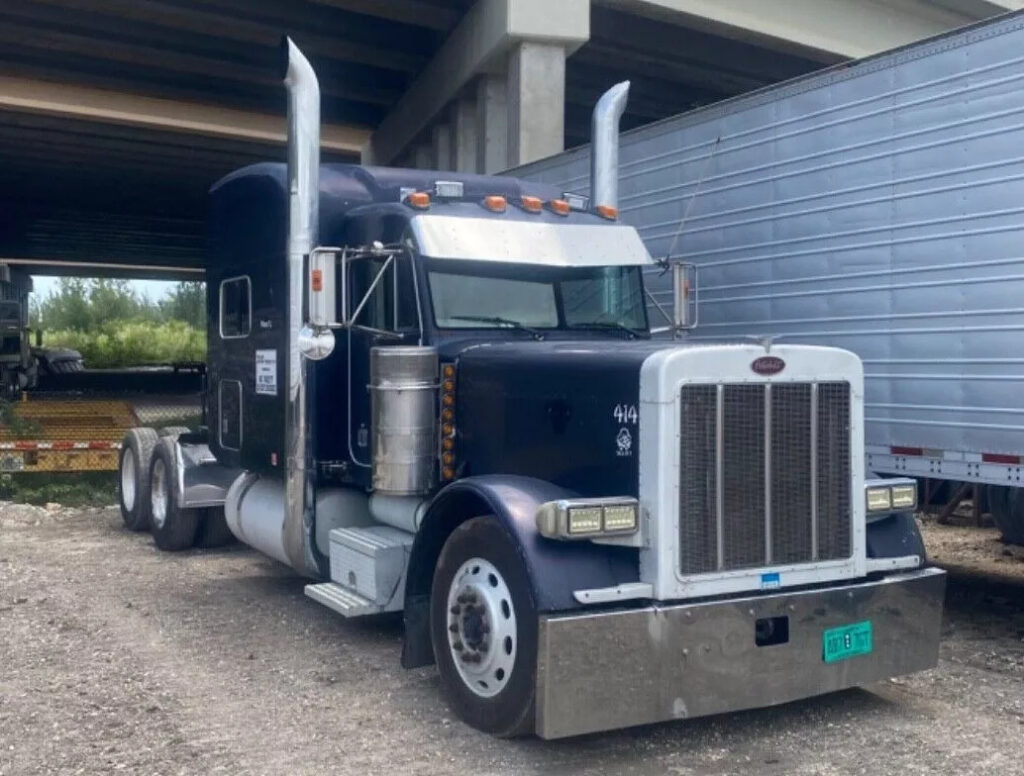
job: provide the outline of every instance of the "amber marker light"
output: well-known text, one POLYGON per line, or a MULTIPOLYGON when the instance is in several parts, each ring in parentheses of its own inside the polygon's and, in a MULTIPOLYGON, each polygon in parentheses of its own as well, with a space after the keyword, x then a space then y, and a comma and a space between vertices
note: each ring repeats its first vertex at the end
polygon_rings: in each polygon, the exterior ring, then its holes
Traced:
POLYGON ((507 206, 507 202, 505 197, 498 195, 490 195, 485 197, 483 201, 484 207, 491 211, 500 213, 505 212, 507 206))
POLYGON ((427 209, 430 205, 430 195, 426 192, 413 192, 406 196, 406 203, 410 206, 416 209, 427 209))
POLYGON ((597 214, 603 218, 610 220, 617 220, 618 216, 618 209, 612 206, 606 205, 597 205, 596 210, 597 214))
POLYGON ((523 196, 521 199, 521 207, 528 212, 535 213, 541 213, 543 206, 543 200, 538 197, 532 196, 523 196))
POLYGON ((566 200, 560 199, 554 199, 549 202, 549 207, 553 213, 563 216, 567 216, 570 214, 571 210, 570 204, 566 200))

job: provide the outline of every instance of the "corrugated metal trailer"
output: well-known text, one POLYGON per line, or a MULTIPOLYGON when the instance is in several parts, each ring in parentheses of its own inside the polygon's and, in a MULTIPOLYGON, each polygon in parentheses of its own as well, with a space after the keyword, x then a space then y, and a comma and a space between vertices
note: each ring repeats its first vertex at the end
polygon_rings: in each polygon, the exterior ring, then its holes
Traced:
MULTIPOLYGON (((621 153, 620 209, 624 220, 637 226, 652 253, 695 263, 699 268, 699 324, 692 337, 712 338, 772 335, 785 341, 836 345, 858 352, 866 366, 868 469, 878 472, 1020 486, 1024 451, 1024 112, 1024 15, 1015 14, 695 111, 623 135, 621 153)), ((583 193, 588 187, 589 149, 581 148, 516 170, 516 174, 583 193)), ((669 275, 651 274, 649 286, 660 303, 670 306, 669 275)))

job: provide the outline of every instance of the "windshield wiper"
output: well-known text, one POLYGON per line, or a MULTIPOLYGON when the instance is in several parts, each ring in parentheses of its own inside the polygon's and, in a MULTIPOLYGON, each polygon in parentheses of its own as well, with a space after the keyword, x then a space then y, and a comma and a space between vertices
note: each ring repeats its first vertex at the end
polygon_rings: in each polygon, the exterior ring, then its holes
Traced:
POLYGON ((527 326, 518 321, 501 317, 493 316, 455 315, 449 317, 454 320, 460 320, 474 322, 488 323, 501 326, 506 326, 523 331, 531 335, 534 339, 541 340, 544 338, 544 334, 536 329, 527 326))
POLYGON ((620 322, 606 321, 594 321, 592 322, 587 322, 568 324, 567 328, 575 329, 610 330, 622 331, 627 334, 632 338, 650 338, 649 332, 630 327, 620 322))

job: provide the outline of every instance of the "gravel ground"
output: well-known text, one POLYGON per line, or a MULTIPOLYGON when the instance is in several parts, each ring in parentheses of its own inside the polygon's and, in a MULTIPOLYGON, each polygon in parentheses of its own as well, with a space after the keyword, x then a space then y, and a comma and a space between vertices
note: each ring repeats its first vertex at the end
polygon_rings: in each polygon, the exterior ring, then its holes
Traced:
POLYGON ((125 533, 115 509, 76 510, 0 504, 0 776, 124 772, 146 774, 512 774, 889 774, 1024 774, 1024 553, 1005 553, 993 530, 924 525, 932 558, 952 567, 940 668, 922 674, 776 708, 645 727, 560 741, 490 739, 452 719, 442 702, 434 669, 403 671, 398 664, 402 624, 394 617, 348 622, 303 597, 301 579, 244 547, 169 555, 156 552, 148 536, 125 533))

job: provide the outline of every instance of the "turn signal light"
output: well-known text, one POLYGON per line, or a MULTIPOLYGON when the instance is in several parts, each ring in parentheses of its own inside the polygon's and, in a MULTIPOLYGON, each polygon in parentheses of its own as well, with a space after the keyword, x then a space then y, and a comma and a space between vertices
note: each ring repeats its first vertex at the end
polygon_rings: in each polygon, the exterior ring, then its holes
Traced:
POLYGON ((455 427, 453 422, 455 411, 455 365, 450 363, 441 364, 441 373, 442 377, 440 394, 441 416, 442 420, 441 429, 441 445, 440 456, 442 481, 450 481, 456 477, 455 467, 455 427))
POLYGON ((617 220, 618 216, 618 209, 615 207, 607 205, 597 205, 596 210, 597 214, 602 217, 609 220, 617 220))
POLYGON ((406 201, 408 205, 416 209, 427 209, 430 205, 430 195, 426 192, 413 192, 406 196, 406 201))
POLYGON ((524 210, 533 213, 540 213, 542 210, 543 202, 540 198, 532 196, 523 196, 521 199, 521 205, 524 210))
POLYGON ((483 201, 484 207, 493 212, 505 212, 507 205, 505 197, 497 195, 490 195, 485 197, 483 201))
POLYGON ((549 202, 550 209, 556 214, 564 216, 568 216, 571 211, 570 203, 562 199, 554 199, 549 202))

